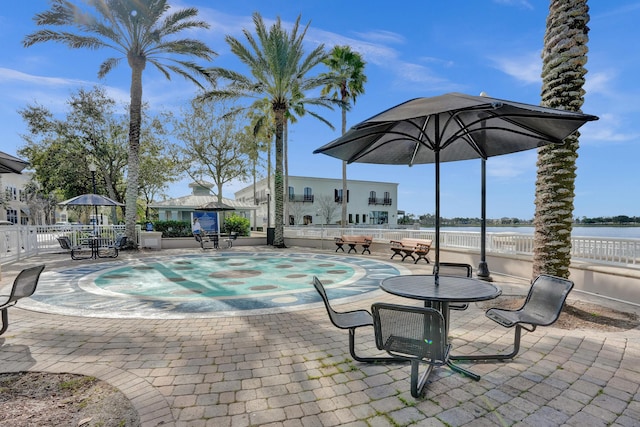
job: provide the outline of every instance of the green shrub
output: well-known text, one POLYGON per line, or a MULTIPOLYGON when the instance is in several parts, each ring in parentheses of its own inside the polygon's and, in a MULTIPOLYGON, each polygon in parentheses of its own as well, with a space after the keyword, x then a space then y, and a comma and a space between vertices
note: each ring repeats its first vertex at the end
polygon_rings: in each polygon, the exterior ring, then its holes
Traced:
POLYGON ((225 218, 223 228, 223 232, 226 233, 237 232, 239 236, 245 236, 249 235, 250 223, 249 219, 239 216, 235 214, 225 218))
POLYGON ((166 238, 173 237, 192 237, 191 225, 189 221, 154 221, 153 224, 154 231, 162 232, 162 237, 166 238))

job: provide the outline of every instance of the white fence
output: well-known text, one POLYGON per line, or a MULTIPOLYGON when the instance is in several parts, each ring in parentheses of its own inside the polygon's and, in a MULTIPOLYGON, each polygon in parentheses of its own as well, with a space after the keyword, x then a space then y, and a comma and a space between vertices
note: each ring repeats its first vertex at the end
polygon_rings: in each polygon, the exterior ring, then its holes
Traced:
MULTIPOLYGON (((42 253, 62 251, 57 238, 63 235, 70 237, 72 244, 77 245, 84 239, 92 235, 96 232, 101 236, 113 241, 119 235, 124 234, 125 225, 112 225, 98 226, 96 231, 92 225, 68 225, 60 226, 56 225, 46 226, 8 226, 2 225, 0 229, 0 264, 19 261, 21 259, 42 253)), ((140 227, 137 227, 137 234, 139 238, 140 227)))
MULTIPOLYGON (((572 259, 597 263, 640 268, 640 239, 605 238, 587 237, 573 237, 571 253, 572 259)), ((418 238, 435 240, 435 232, 430 230, 362 228, 312 227, 286 227, 285 232, 285 237, 300 237, 321 238, 331 240, 342 235, 364 235, 373 236, 374 242, 387 243, 391 240, 399 240, 403 238, 418 238)), ((486 234, 486 253, 519 254, 533 256, 533 235, 527 234, 494 232, 486 234)), ((481 236, 479 232, 461 231, 448 231, 440 231, 440 248, 455 248, 479 250, 481 236)))
MULTIPOLYGON (((40 253, 62 251, 56 238, 62 235, 68 235, 74 244, 78 244, 81 239, 95 232, 93 226, 79 225, 66 225, 64 226, 0 226, 0 264, 12 262, 40 253)), ((572 259, 597 263, 640 268, 640 239, 603 238, 589 237, 572 237, 572 259)), ((381 243, 408 238, 436 239, 434 231, 429 230, 362 228, 312 227, 285 227, 285 237, 305 237, 332 241, 343 234, 360 235, 371 235, 375 242, 381 243)), ((514 233, 486 233, 486 253, 496 253, 533 255, 533 235, 514 233)), ((480 250, 480 232, 454 231, 447 230, 440 233, 441 248, 455 248, 480 250)), ((100 235, 114 240, 117 235, 124 234, 124 225, 98 226, 100 235)), ((140 227, 137 231, 139 243, 140 227)))

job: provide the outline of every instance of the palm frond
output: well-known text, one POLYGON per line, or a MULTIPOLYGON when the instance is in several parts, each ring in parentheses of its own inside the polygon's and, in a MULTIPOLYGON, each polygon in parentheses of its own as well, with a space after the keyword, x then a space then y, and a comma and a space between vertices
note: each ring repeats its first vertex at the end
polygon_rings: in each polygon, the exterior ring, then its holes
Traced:
POLYGON ((122 58, 109 58, 103 62, 100 66, 98 74, 98 78, 102 78, 107 74, 121 62, 122 58))

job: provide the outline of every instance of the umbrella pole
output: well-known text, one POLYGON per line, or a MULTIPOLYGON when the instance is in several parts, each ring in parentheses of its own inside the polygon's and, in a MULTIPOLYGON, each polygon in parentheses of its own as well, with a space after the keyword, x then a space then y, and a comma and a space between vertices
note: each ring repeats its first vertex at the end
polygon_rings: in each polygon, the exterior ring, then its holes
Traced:
POLYGON ((435 285, 439 286, 440 247, 440 146, 441 142, 439 128, 439 118, 436 114, 435 119, 435 145, 434 149, 435 161, 435 188, 436 186, 435 195, 435 240, 436 244, 435 261, 434 271, 435 277, 435 285))
POLYGON ((492 281, 486 260, 486 159, 481 159, 481 230, 480 253, 480 260, 477 274, 478 278, 488 281, 492 281))

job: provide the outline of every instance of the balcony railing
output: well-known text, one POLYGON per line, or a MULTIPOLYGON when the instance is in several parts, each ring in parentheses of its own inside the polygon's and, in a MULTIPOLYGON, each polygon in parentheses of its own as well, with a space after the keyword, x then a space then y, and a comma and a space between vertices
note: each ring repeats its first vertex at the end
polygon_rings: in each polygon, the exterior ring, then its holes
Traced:
POLYGON ((368 204, 371 205, 392 205, 392 199, 390 198, 369 198, 368 200, 368 204))
POLYGON ((314 195, 297 195, 293 194, 292 196, 290 193, 289 198, 289 202, 313 203, 314 203, 314 195))

